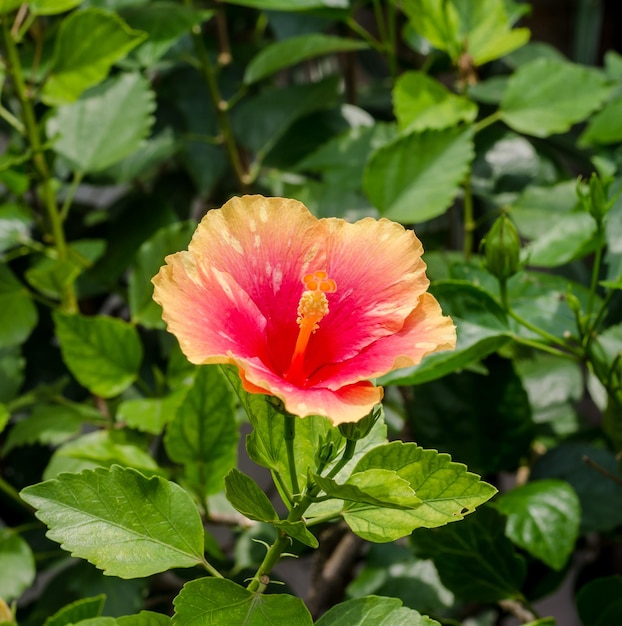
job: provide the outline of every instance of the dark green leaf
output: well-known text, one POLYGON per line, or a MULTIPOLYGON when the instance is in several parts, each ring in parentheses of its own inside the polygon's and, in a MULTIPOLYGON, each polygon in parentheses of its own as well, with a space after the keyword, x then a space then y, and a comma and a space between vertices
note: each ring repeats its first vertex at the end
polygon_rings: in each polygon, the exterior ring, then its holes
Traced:
POLYGON ((43 626, 68 626, 86 619, 98 617, 101 615, 106 598, 102 593, 101 595, 89 598, 83 598, 63 607, 47 619, 43 626))
POLYGON ((80 99, 69 105, 58 107, 48 119, 46 125, 46 132, 51 139, 58 137, 54 144, 55 149, 68 163, 72 170, 83 173, 91 173, 101 171, 118 162, 138 149, 143 139, 147 137, 153 122, 154 96, 146 79, 138 74, 125 73, 116 76, 84 93, 80 99))
POLYGON ((27 589, 33 584, 36 572, 33 554, 27 542, 9 528, 0 528, 0 597, 7 602, 17 599, 27 589))
POLYGON ((74 555, 88 560, 108 574, 125 578, 143 577, 175 567, 191 567, 203 562, 203 529, 200 515, 189 494, 176 484, 158 477, 146 478, 136 471, 115 466, 109 470, 99 469, 78 474, 61 474, 58 478, 28 487, 21 494, 25 501, 37 509, 36 516, 49 526, 48 536, 74 555))
POLYGON ((574 548, 578 534, 581 517, 580 502, 574 490, 567 482, 549 479, 527 483, 501 495, 494 503, 495 507, 507 517, 506 536, 519 546, 557 571, 563 568, 574 548))
POLYGON ((34 265, 25 272, 25 277, 29 284, 42 294, 50 298, 60 300, 63 294, 69 286, 73 284, 81 272, 80 266, 71 260, 64 258, 57 258, 43 257, 34 265))
POLYGON ((579 592, 577 598, 577 607, 583 626, 612 626, 622 621, 622 576, 611 576, 604 578, 599 578, 588 583, 579 592))
POLYGON ((65 315, 56 313, 54 317, 56 332, 59 340, 64 361, 72 373, 81 384, 97 395, 108 398, 117 395, 131 385, 136 378, 138 369, 142 359, 142 348, 138 334, 134 327, 122 320, 103 316, 87 317, 80 315, 65 315))
POLYGON ((30 239, 30 227, 33 221, 30 212, 25 208, 17 204, 7 203, 0 206, 0 253, 8 250, 20 244, 27 243, 30 239))
POLYGON ((107 75, 112 65, 122 58, 146 37, 144 33, 130 29, 118 15, 94 8, 73 12, 63 20, 56 36, 51 74, 44 85, 42 96, 47 105, 58 105, 70 103, 76 100, 83 91, 101 82, 107 75))
POLYGON ((14 398, 23 383, 24 376, 25 360, 22 356, 18 346, 4 347, 0 343, 0 402, 8 402, 14 398))
POLYGON ((276 511, 268 498, 253 479, 234 468, 229 472, 225 478, 225 489, 226 497, 235 509, 250 519, 258 521, 271 522, 278 519, 276 511))
POLYGON ((525 560, 516 553, 512 544, 504 535, 504 521, 500 514, 490 508, 484 507, 474 515, 467 518, 459 524, 452 524, 445 527, 432 530, 419 530, 412 535, 411 540, 417 553, 424 558, 432 558, 436 565, 443 584, 457 595, 471 602, 494 602, 520 594, 526 573, 525 560))
POLYGON ((472 129, 451 128, 443 130, 431 130, 420 133, 414 132, 382 147, 373 154, 368 162, 364 177, 364 189, 371 201, 385 217, 405 223, 423 222, 443 214, 450 206, 468 169, 469 164, 473 157, 472 129))
POLYGON ((237 455, 238 430, 234 411, 233 394, 220 370, 215 366, 202 366, 198 371, 193 385, 178 408, 175 418, 168 425, 164 441, 168 456, 175 462, 184 465, 184 477, 202 497, 222 490, 225 475, 235 466, 237 455))
POLYGON ((0 264, 0 345, 7 346, 19 345, 25 341, 37 324, 38 317, 37 310, 28 291, 5 264, 0 264))
POLYGON ((175 612, 172 622, 176 626, 183 626, 215 624, 229 625, 238 624, 246 626, 281 626, 285 623, 300 626, 312 626, 313 621, 302 600, 286 594, 268 595, 251 592, 229 580, 214 578, 202 578, 185 584, 181 592, 174 600, 175 612))
POLYGON ((331 53, 358 50, 368 48, 367 44, 361 41, 317 33, 311 33, 293 37, 270 44, 254 57, 248 65, 244 75, 244 83, 248 85, 258 81, 285 68, 295 65, 305 60, 331 53))
POLYGON ((394 626, 441 626, 438 622, 413 610, 402 606, 402 602, 396 598, 390 598, 374 596, 352 599, 332 607, 316 622, 316 626, 366 626, 377 626, 381 624, 390 624, 394 626))

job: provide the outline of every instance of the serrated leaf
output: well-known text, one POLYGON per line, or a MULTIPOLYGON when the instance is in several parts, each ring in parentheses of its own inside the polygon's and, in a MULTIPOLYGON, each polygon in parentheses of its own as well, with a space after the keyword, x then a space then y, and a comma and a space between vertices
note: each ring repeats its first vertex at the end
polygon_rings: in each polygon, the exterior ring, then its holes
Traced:
POLYGON ((443 214, 451 204, 467 171, 474 154, 472 142, 472 129, 451 128, 443 130, 431 130, 418 133, 414 132, 380 148, 370 158, 365 171, 363 183, 366 194, 382 215, 388 218, 405 223, 423 222, 443 214))
POLYGON ((495 500, 494 506, 507 517, 506 536, 519 546, 557 571, 563 568, 573 550, 578 536, 581 514, 579 499, 571 486, 567 482, 556 480, 541 480, 528 483, 505 493, 495 500))
POLYGON ((109 575, 125 578, 144 577, 176 567, 191 567, 203 562, 203 527, 199 513, 189 494, 176 484, 157 477, 147 478, 134 470, 113 466, 110 470, 98 469, 77 474, 61 474, 58 478, 25 488, 21 493, 23 499, 37 510, 35 515, 49 526, 48 537, 60 543, 62 548, 71 552, 73 556, 84 558, 109 575))
POLYGON ((184 477, 202 497, 222 490, 225 475, 235 466, 237 457, 238 430, 234 412, 233 395, 224 377, 216 366, 202 366, 198 371, 193 385, 178 408, 174 419, 168 424, 164 440, 166 450, 172 461, 184 465, 184 477))
POLYGON ((18 345, 24 342, 37 324, 38 316, 37 310, 27 289, 15 276, 6 264, 0 264, 0 345, 11 346, 18 345))
POLYGON ((316 626, 375 626, 387 624, 394 626, 440 626, 439 622, 421 614, 414 610, 403 606, 400 599, 375 596, 369 596, 345 601, 332 607, 316 622, 316 626))
POLYGON ((359 50, 368 48, 367 44, 361 41, 317 33, 311 33, 292 37, 270 44, 256 55, 247 66, 244 76, 244 83, 249 85, 281 70, 299 63, 305 60, 330 53, 359 50))
POLYGON ((540 58, 521 66, 510 77, 499 110, 502 120, 516 131, 540 137, 544 137, 569 130, 573 124, 580 122, 601 105, 610 93, 610 89, 604 76, 595 69, 552 59, 540 58))
POLYGON ((402 133, 432 129, 442 129, 457 125, 461 122, 471 122, 475 120, 478 110, 476 105, 466 97, 453 94, 440 82, 419 71, 409 71, 401 75, 396 82, 393 92, 393 102, 395 115, 402 133))
POLYGON ((274 526, 281 529, 291 537, 297 540, 303 544, 314 549, 318 548, 319 544, 317 539, 308 529, 303 521, 291 522, 284 520, 280 520, 270 523, 274 526))
POLYGON ((252 478, 233 468, 225 478, 225 493, 228 500, 234 507, 238 511, 250 519, 269 523, 278 519, 277 514, 272 504, 266 495, 252 478))
POLYGON ((579 592, 577 596, 577 607, 583 626, 611 626, 619 623, 622 619, 622 576, 609 576, 590 581, 579 592))
POLYGON ((101 615, 106 599, 106 595, 102 594, 94 597, 80 599, 63 607, 47 618, 43 626, 68 626, 86 619, 97 617, 101 615))
POLYGON ((96 8, 90 8, 72 13, 62 21, 55 39, 55 45, 50 76, 46 80, 42 93, 42 99, 50 106, 72 103, 87 89, 101 82, 107 75, 112 65, 124 57, 147 36, 144 33, 130 29, 118 15, 96 8))
POLYGON ((139 74, 123 73, 85 92, 80 99, 72 104, 58 107, 48 119, 46 125, 46 134, 52 139, 56 138, 54 145, 56 152, 65 159, 74 171, 86 174, 101 171, 118 162, 139 148, 143 139, 147 136, 153 123, 154 95, 147 80, 139 74))
POLYGON ((177 222, 160 229, 140 247, 132 263, 129 279, 129 303, 133 323, 139 323, 148 328, 166 328, 163 321, 161 307, 153 301, 153 287, 151 280, 158 271, 167 255, 186 248, 196 228, 196 222, 177 222))
POLYGON ((209 624, 244 624, 244 626, 281 626, 285 624, 294 624, 298 626, 312 626, 313 620, 301 599, 285 594, 261 594, 251 592, 229 580, 214 578, 201 578, 185 584, 180 593, 174 600, 175 611, 172 622, 174 626, 199 626, 209 624))
POLYGON ((15 600, 20 597, 22 593, 32 585, 35 579, 36 571, 33 553, 26 541, 12 530, 8 528, 0 528, 0 597, 8 602, 15 600))
POLYGON ((118 395, 135 381, 142 358, 142 346, 135 328, 123 320, 101 316, 88 317, 80 315, 64 315, 57 312, 54 316, 56 332, 59 341, 64 362, 75 377, 81 384, 95 394, 107 398, 118 395))
POLYGON ((473 515, 468 517, 459 524, 452 524, 442 528, 419 530, 410 537, 415 550, 419 557, 433 559, 444 585, 457 595, 470 601, 494 602, 519 595, 527 573, 524 559, 516 553, 512 544, 504 535, 504 521, 500 514, 486 506, 473 515))

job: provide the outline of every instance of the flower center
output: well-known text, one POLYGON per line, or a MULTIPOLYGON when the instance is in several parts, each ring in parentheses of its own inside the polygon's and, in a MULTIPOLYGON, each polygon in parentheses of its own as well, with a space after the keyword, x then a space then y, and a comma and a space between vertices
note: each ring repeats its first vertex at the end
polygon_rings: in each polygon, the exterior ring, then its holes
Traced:
POLYGON ((319 322, 329 313, 328 300, 325 294, 337 291, 337 286, 334 280, 330 279, 325 271, 320 270, 305 275, 302 281, 306 287, 299 301, 297 312, 297 322, 299 326, 299 332, 290 365, 284 377, 288 382, 299 384, 305 380, 303 369, 306 350, 311 336, 319 327, 319 322))

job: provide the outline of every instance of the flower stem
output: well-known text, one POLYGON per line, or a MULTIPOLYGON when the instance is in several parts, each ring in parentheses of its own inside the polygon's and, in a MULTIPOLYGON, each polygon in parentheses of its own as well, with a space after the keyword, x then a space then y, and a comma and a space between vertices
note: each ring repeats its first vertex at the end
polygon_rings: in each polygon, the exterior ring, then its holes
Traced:
POLYGON ((327 475, 327 478, 334 478, 339 472, 353 457, 356 446, 356 440, 347 439, 346 443, 342 457, 336 465, 332 469, 327 475))
MULTIPOLYGON (((7 56, 7 67, 14 84, 15 90, 22 109, 22 116, 25 133, 33 153, 33 162, 41 181, 41 194, 54 243, 60 260, 68 260, 69 252, 53 187, 51 174, 43 152, 39 130, 33 108, 23 76, 20 62, 14 40, 8 29, 7 22, 3 18, 1 31, 3 42, 7 56)), ((73 282, 63 287, 62 308, 68 312, 77 312, 77 302, 73 282)))
POLYGON ((473 247, 473 237, 475 226, 473 200, 470 175, 467 176, 464 182, 464 213, 463 217, 464 221, 464 239, 463 248, 465 261, 468 261, 473 247))
POLYGON ((217 578, 224 578, 224 576, 213 566, 204 558, 201 564, 209 573, 213 576, 217 578))
POLYGON ((284 439, 285 441, 290 478, 294 499, 300 494, 300 490, 297 475, 294 450, 295 428, 295 423, 296 417, 290 414, 284 414, 284 439))
POLYGON ((598 245, 596 249, 592 268, 592 272, 587 307, 587 312, 588 318, 591 316, 593 309, 596 290, 598 286, 598 281, 601 268, 603 247, 604 231, 602 222, 597 222, 597 229, 596 236, 598 240, 598 245))

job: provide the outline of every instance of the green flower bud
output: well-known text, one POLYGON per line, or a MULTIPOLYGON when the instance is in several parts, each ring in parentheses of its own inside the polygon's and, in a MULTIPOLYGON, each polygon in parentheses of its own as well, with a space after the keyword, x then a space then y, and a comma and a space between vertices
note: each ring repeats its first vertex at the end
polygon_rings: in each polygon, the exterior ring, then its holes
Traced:
POLYGON ((577 195, 584 210, 592 216, 598 224, 602 224, 603 220, 607 213, 613 205, 617 197, 610 200, 607 199, 611 180, 607 179, 603 180, 593 172, 587 184, 580 179, 577 184, 577 195))
POLYGON ((502 214, 494 223, 484 240, 484 247, 487 270, 500 281, 504 281, 515 274, 520 270, 520 257, 521 243, 519 234, 513 223, 506 214, 502 214))
POLYGON ((347 423, 340 424, 338 428, 341 433, 345 438, 353 441, 357 441, 364 438, 369 434, 376 422, 382 414, 382 405, 376 405, 370 413, 357 422, 347 423))

